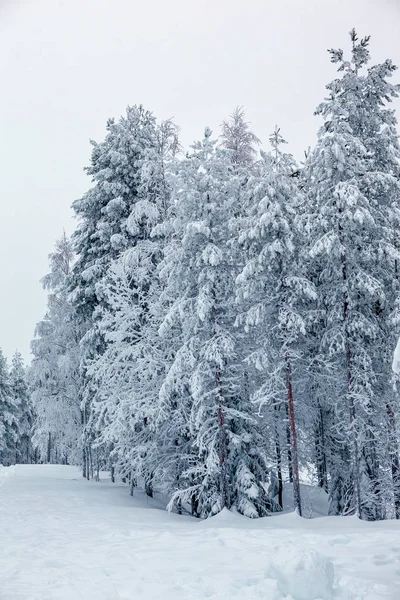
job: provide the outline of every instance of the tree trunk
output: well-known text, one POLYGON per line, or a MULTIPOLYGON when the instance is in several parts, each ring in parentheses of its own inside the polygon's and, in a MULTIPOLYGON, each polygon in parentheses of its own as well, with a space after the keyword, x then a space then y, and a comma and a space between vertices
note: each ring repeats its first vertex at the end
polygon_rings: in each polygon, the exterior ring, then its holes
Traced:
POLYGON ((51 461, 51 446, 52 442, 51 438, 51 434, 49 431, 48 435, 47 452, 47 463, 50 463, 51 461))
POLYGON ((293 393, 291 375, 291 368, 289 356, 287 354, 285 358, 286 366, 288 401, 289 420, 291 437, 291 451, 293 475, 293 484, 294 506, 300 516, 302 515, 301 501, 300 484, 299 476, 298 457, 297 438, 295 418, 293 393))
POLYGON ((397 430, 395 412, 391 401, 386 401, 386 410, 388 421, 389 443, 389 454, 391 466, 391 471, 393 487, 393 494, 395 513, 396 519, 400 519, 400 467, 397 430))
POLYGON ((182 515, 182 503, 180 499, 179 499, 176 504, 177 508, 177 513, 180 515, 182 515))
POLYGON ((220 474, 220 482, 221 502, 222 508, 229 507, 229 494, 227 482, 227 463, 226 440, 226 436, 224 419, 224 415, 221 396, 218 400, 218 413, 219 435, 219 452, 220 474))
POLYGON ((86 450, 85 446, 83 446, 82 453, 82 476, 85 478, 87 478, 87 474, 86 469, 87 465, 86 454, 86 450))
POLYGON ((131 471, 129 476, 130 486, 130 496, 133 496, 134 489, 136 486, 136 479, 133 473, 133 471, 131 471))
POLYGON ((348 340, 346 340, 346 361, 347 369, 348 391, 349 414, 350 420, 350 428, 353 450, 353 461, 354 477, 356 493, 356 512, 361 520, 363 516, 361 497, 360 470, 359 455, 356 422, 356 412, 354 400, 352 393, 352 382, 351 359, 351 352, 348 340))
POLYGON ((399 459, 398 452, 399 451, 395 450, 392 455, 391 460, 391 469, 393 485, 394 504, 395 510, 395 515, 396 519, 400 519, 400 464, 399 459))
POLYGON ((194 494, 192 494, 191 499, 191 512, 193 517, 199 518, 198 505, 198 499, 196 495, 194 494))
POLYGON ((318 481, 318 486, 328 492, 327 470, 326 455, 325 432, 324 422, 323 415, 323 411, 321 407, 319 407, 318 414, 318 421, 316 427, 315 437, 316 455, 316 461, 318 481))
MULTIPOLYGON (((277 423, 277 419, 275 419, 275 441, 276 457, 277 467, 278 489, 278 503, 281 508, 283 508, 283 489, 282 466, 282 457, 281 448, 277 423)), ((276 413, 279 412, 279 408, 275 404, 274 409, 276 413)))
POLYGON ((288 468, 289 478, 289 482, 293 484, 293 466, 292 459, 291 440, 290 425, 288 403, 285 403, 286 421, 286 436, 287 456, 288 468))
MULTIPOLYGON (((348 315, 349 307, 348 284, 347 261, 346 254, 342 250, 340 257, 342 272, 342 278, 344 286, 343 307, 343 319, 345 339, 345 354, 347 377, 347 398, 349 410, 350 428, 350 434, 352 442, 353 452, 353 477, 355 482, 356 496, 356 511, 360 519, 362 518, 361 493, 360 472, 360 463, 358 443, 358 438, 355 403, 352 391, 353 383, 352 364, 352 360, 350 342, 350 337, 348 329, 348 315)), ((343 244, 343 237, 341 219, 342 210, 339 207, 338 211, 339 215, 338 228, 339 240, 343 244)))
POLYGON ((94 478, 94 469, 92 451, 91 445, 90 442, 88 446, 89 464, 89 470, 90 476, 93 480, 94 478))
POLYGON ((100 480, 100 463, 99 452, 97 448, 96 455, 96 477, 95 479, 98 483, 100 480))
MULTIPOLYGON (((224 401, 221 378, 221 368, 216 364, 215 371, 216 397, 217 404, 219 436, 219 450, 220 482, 221 506, 223 508, 225 507, 230 508, 229 497, 229 492, 227 476, 227 444, 225 426, 224 411, 223 407, 224 401)), ((216 321, 216 295, 215 288, 213 288, 212 293, 214 302, 212 311, 213 317, 213 323, 214 333, 215 335, 216 321)))
POLYGON ((154 475, 155 474, 151 473, 146 476, 145 485, 145 492, 147 496, 153 498, 154 494, 153 483, 153 479, 154 475))

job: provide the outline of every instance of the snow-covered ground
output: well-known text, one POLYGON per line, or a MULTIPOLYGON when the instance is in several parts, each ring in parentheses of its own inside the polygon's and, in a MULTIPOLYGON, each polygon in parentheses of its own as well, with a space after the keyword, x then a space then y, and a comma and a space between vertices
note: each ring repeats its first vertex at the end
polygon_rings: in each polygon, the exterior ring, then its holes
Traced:
POLYGON ((201 600, 400 600, 400 522, 363 523, 352 517, 324 517, 304 520, 292 513, 253 521, 226 511, 205 522, 164 512, 158 500, 151 501, 139 494, 131 499, 125 486, 114 485, 105 480, 98 483, 84 481, 75 467, 49 465, 23 465, 0 469, 0 600, 201 600))

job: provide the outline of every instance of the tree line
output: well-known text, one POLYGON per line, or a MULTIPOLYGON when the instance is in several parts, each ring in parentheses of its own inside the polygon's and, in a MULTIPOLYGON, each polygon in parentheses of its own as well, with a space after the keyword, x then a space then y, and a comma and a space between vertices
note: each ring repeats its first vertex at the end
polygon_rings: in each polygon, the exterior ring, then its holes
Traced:
POLYGON ((104 141, 92 144, 91 165, 86 169, 93 186, 72 205, 79 225, 69 240, 64 233, 50 257, 50 272, 42 282, 48 293, 48 311, 36 329, 28 380, 35 411, 34 442, 42 460, 81 463, 84 477, 97 477, 103 468, 151 496, 157 491, 169 496, 169 509, 205 518, 229 507, 253 519, 282 509, 284 482, 293 483, 295 509, 302 513, 300 478, 303 469, 313 470, 318 485, 330 495, 330 514, 357 514, 365 521, 400 517, 399 406, 391 362, 399 331, 399 291, 400 151, 395 113, 389 102, 398 97, 400 87, 390 81, 396 67, 390 61, 370 66, 369 37, 360 40, 353 29, 349 57, 341 50, 328 51, 338 71, 316 113, 323 121, 317 141, 299 165, 286 149, 279 127, 269 137, 270 149, 262 150, 240 107, 224 123, 216 136, 206 127, 203 138, 184 153, 179 141, 179 128, 171 121, 160 122, 142 106, 131 106, 119 120, 109 119, 104 141))

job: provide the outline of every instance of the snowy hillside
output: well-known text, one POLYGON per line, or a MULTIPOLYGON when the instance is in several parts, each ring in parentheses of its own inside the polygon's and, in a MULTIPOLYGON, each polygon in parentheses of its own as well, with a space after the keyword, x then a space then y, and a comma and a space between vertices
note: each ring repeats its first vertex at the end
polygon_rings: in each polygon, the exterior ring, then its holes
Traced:
POLYGON ((0 470, 0 575, 2 600, 218 600, 393 600, 400 598, 400 523, 395 521, 363 522, 354 517, 323 517, 311 520, 298 517, 294 513, 253 520, 225 511, 205 521, 165 512, 159 502, 138 494, 133 499, 128 495, 126 486, 112 484, 106 480, 96 483, 83 480, 77 468, 53 465, 18 465, 0 470))

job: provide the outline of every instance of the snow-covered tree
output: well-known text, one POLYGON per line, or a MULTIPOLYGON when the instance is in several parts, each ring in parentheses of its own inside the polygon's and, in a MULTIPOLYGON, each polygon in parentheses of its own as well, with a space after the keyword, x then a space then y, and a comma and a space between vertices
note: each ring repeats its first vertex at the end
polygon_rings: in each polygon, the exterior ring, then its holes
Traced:
POLYGON ((19 407, 18 400, 14 395, 10 378, 9 370, 6 359, 0 348, 0 464, 7 465, 15 464, 18 454, 19 425, 18 420, 19 407))
POLYGON ((148 494, 152 496, 153 482, 159 467, 157 459, 159 444, 154 430, 155 426, 158 397, 170 350, 162 345, 158 332, 161 314, 161 289, 157 269, 163 254, 163 234, 155 230, 156 226, 163 223, 169 207, 171 190, 167 180, 166 171, 168 164, 174 157, 179 147, 176 127, 169 121, 157 126, 154 146, 147 149, 143 156, 136 199, 128 218, 126 227, 130 235, 130 247, 123 251, 119 257, 112 262, 102 282, 97 288, 98 293, 105 301, 98 324, 99 330, 105 341, 105 351, 89 366, 89 373, 97 385, 93 409, 99 434, 97 445, 112 448, 112 458, 120 475, 130 476, 133 482, 142 476, 148 494))
POLYGON ((238 241, 246 248, 248 260, 238 278, 238 299, 242 312, 238 320, 239 325, 243 324, 248 332, 254 331, 255 346, 247 359, 261 374, 261 384, 254 394, 254 400, 268 411, 271 428, 275 432, 278 473, 281 469, 282 425, 288 417, 290 432, 290 463, 293 479, 295 507, 301 515, 301 509, 296 422, 295 382, 298 377, 296 367, 300 357, 299 340, 306 335, 306 307, 315 297, 315 289, 305 275, 301 264, 302 234, 296 220, 301 211, 304 200, 293 174, 297 169, 292 157, 282 152, 281 147, 284 141, 278 128, 271 137, 272 152, 262 154, 262 163, 259 168, 260 174, 251 181, 253 188, 253 205, 238 241))
POLYGON ((26 370, 22 356, 17 350, 13 355, 10 372, 10 383, 15 402, 18 408, 17 416, 18 422, 18 435, 16 461, 22 463, 30 463, 33 459, 33 451, 31 438, 34 419, 34 412, 29 393, 26 375, 26 370))
POLYGON ((142 168, 147 154, 156 144, 156 126, 154 116, 141 106, 127 107, 126 114, 117 121, 110 119, 107 124, 107 134, 103 142, 99 143, 92 142, 93 148, 90 167, 85 170, 92 177, 93 187, 80 199, 74 202, 73 207, 80 224, 72 237, 77 258, 72 274, 70 286, 72 302, 81 328, 86 331, 81 340, 81 358, 80 373, 83 383, 80 391, 82 412, 84 423, 84 474, 89 477, 89 465, 91 461, 91 447, 99 432, 95 428, 92 411, 92 401, 96 391, 96 384, 89 376, 87 371, 89 364, 103 353, 105 346, 104 339, 98 327, 98 322, 105 304, 105 299, 102 295, 103 285, 110 263, 134 244, 139 235, 134 220, 141 217, 135 214, 134 208, 139 198, 142 168))
POLYGON ((259 139, 250 128, 250 124, 245 119, 245 115, 243 107, 237 107, 230 116, 229 119, 223 121, 221 128, 221 142, 223 147, 230 151, 230 160, 235 170, 238 171, 248 168, 252 166, 257 157, 257 147, 260 143, 259 139))
MULTIPOLYGON (((386 348, 391 305, 394 266, 399 254, 394 243, 390 218, 395 201, 396 177, 395 157, 398 147, 393 134, 394 121, 393 113, 385 109, 386 102, 398 92, 386 82, 393 70, 391 62, 363 71, 369 59, 368 38, 359 41, 353 30, 351 61, 345 60, 342 51, 330 50, 332 62, 337 63, 342 76, 328 85, 329 97, 318 109, 325 122, 320 132, 317 146, 309 156, 307 168, 310 196, 313 205, 311 267, 318 276, 321 307, 325 312, 326 327, 321 338, 321 353, 335 363, 337 373, 336 392, 333 402, 337 421, 342 427, 341 436, 350 442, 344 454, 347 465, 347 479, 353 482, 357 511, 361 518, 373 520, 384 517, 385 453, 379 443, 379 432, 388 415, 386 411, 389 364, 386 348), (380 146, 386 144, 391 149, 381 151, 380 146)), ((343 461, 338 464, 343 473, 343 461)))
POLYGON ((48 291, 47 312, 43 320, 37 324, 34 339, 31 344, 33 359, 28 374, 31 395, 36 414, 33 442, 38 449, 42 459, 48 462, 76 462, 80 460, 80 440, 82 424, 82 417, 80 407, 80 380, 79 371, 80 353, 79 344, 81 333, 75 322, 74 311, 68 299, 68 284, 74 257, 71 243, 65 234, 56 243, 55 251, 50 256, 50 272, 42 280, 43 287, 48 291))
POLYGON ((178 327, 180 344, 163 386, 172 395, 178 411, 185 411, 190 438, 189 466, 179 477, 178 488, 172 497, 171 505, 178 502, 191 502, 195 515, 210 516, 223 508, 235 506, 242 513, 252 517, 268 514, 274 505, 267 492, 268 468, 263 450, 263 439, 254 411, 245 393, 245 378, 239 336, 234 327, 236 312, 233 300, 237 268, 234 245, 239 179, 232 171, 230 151, 216 149, 210 130, 206 129, 203 141, 193 145, 193 151, 180 166, 175 189, 176 212, 173 224, 177 241, 167 255, 165 267, 169 273, 167 288, 173 301, 161 329, 163 335, 174 327, 178 327))

